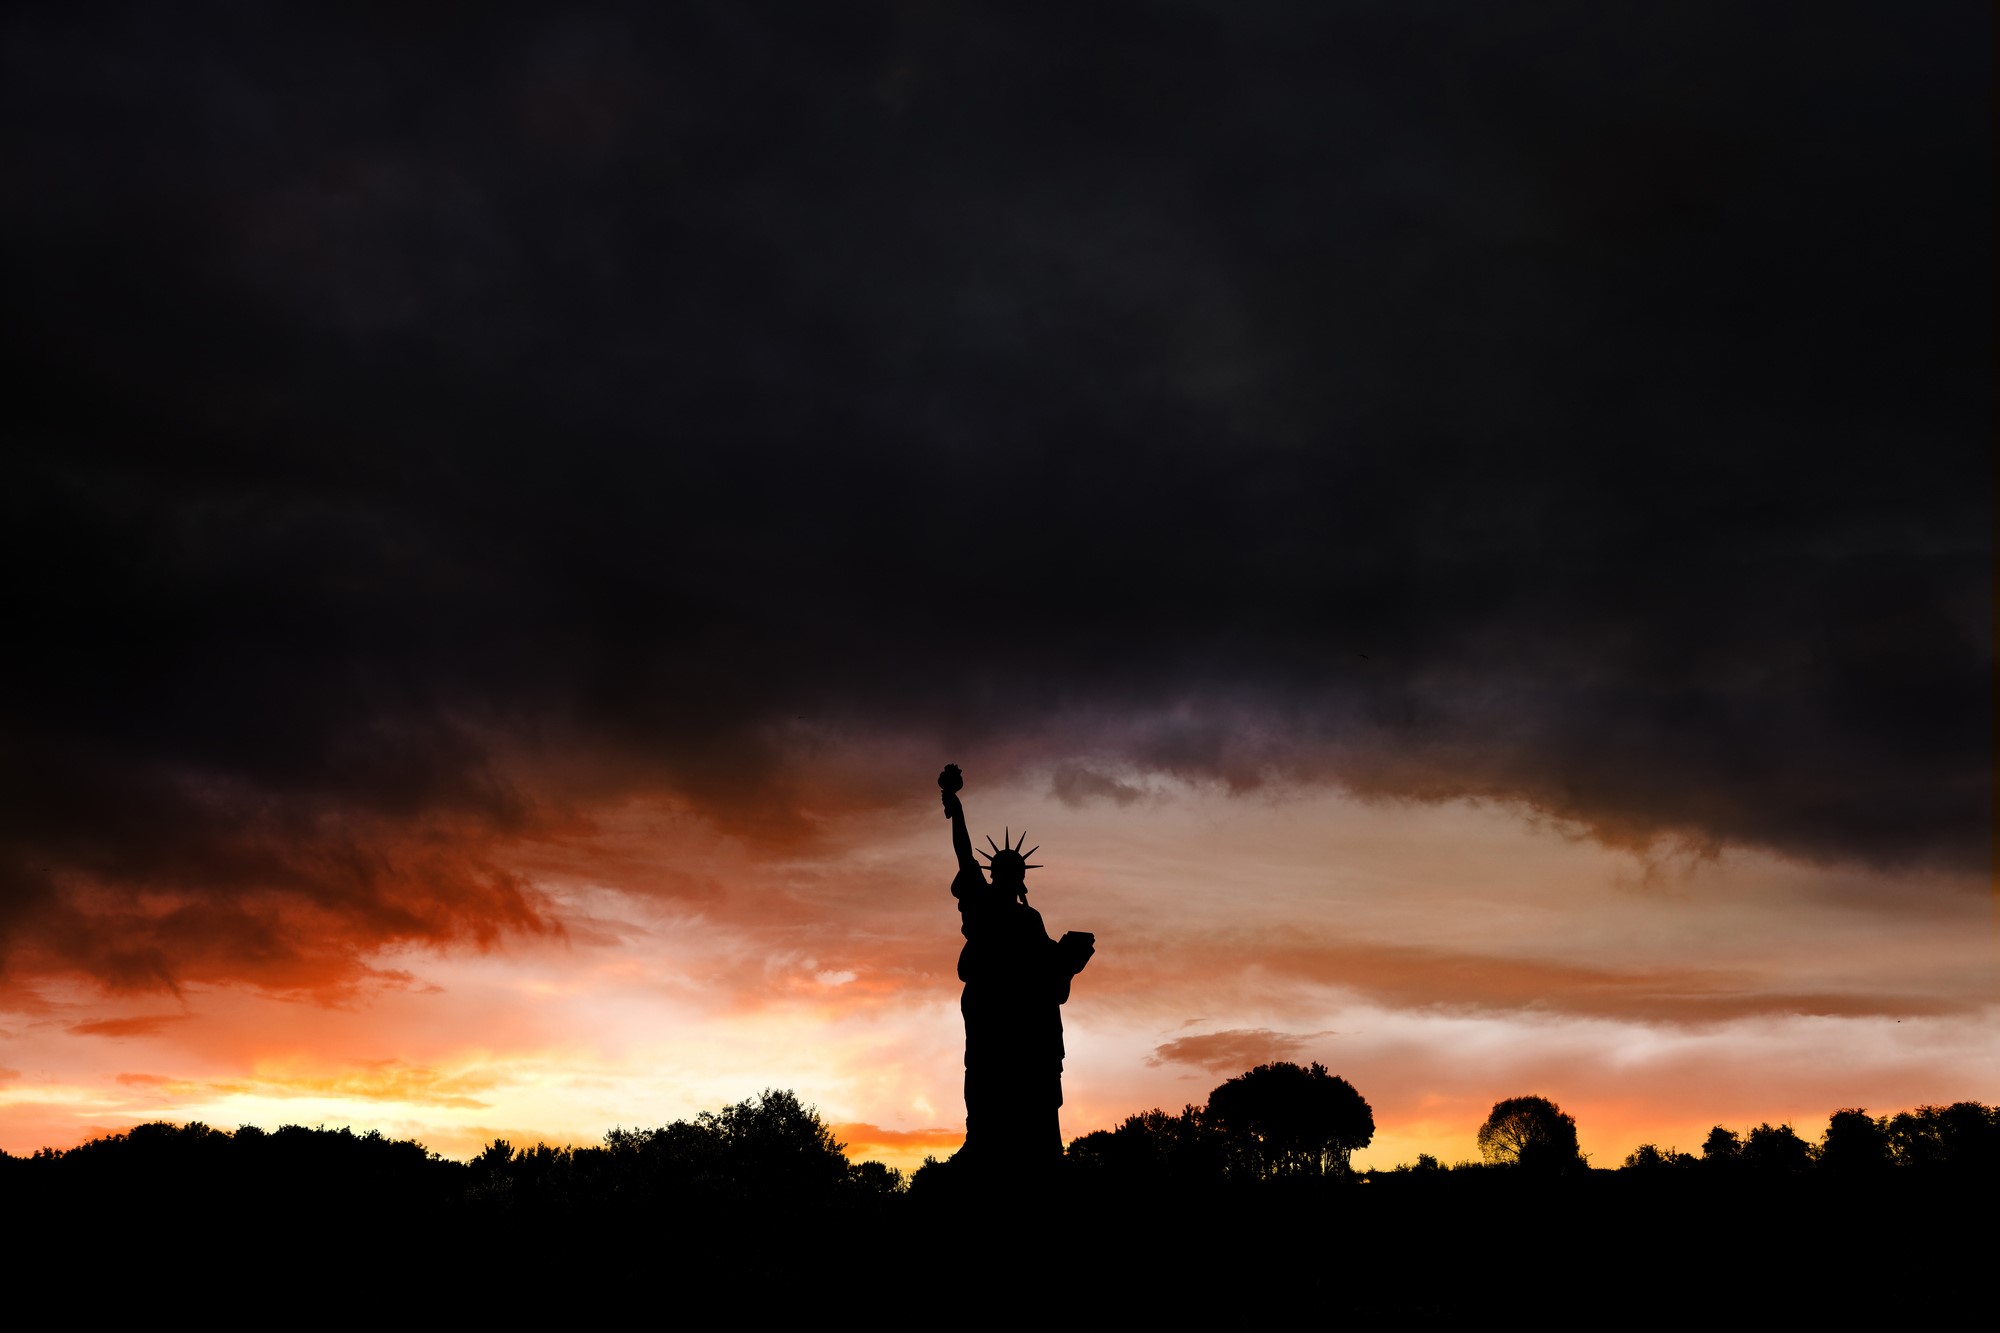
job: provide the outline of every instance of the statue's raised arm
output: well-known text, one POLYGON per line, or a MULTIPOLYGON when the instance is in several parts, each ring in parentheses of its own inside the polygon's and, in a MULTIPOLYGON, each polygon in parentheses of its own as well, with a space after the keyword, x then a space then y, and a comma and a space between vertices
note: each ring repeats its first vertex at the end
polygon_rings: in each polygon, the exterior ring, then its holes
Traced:
POLYGON ((981 868, 974 855, 958 792, 963 788, 963 777, 957 764, 948 764, 938 777, 944 814, 950 820, 952 841, 958 864, 958 875, 953 884, 954 895, 962 897, 964 889, 972 884, 985 884, 981 868))

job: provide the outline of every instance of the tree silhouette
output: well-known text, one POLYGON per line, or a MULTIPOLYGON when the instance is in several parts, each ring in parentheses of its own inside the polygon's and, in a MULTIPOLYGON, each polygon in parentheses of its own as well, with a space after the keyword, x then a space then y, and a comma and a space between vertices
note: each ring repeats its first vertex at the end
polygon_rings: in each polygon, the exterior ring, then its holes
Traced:
POLYGON ((870 1159, 849 1166, 848 1183, 852 1192, 867 1196, 888 1196, 903 1192, 906 1187, 902 1172, 879 1161, 870 1159))
POLYGON ((726 1107, 720 1112, 701 1112, 696 1121, 714 1134, 730 1183, 738 1194, 815 1196, 831 1193, 848 1179, 849 1166, 843 1148, 813 1109, 802 1105, 792 1091, 767 1089, 761 1096, 726 1107))
POLYGON ((1872 1118, 1862 1108, 1845 1108, 1832 1113, 1819 1154, 1821 1166, 1829 1171, 1847 1174, 1878 1172, 1890 1167, 1892 1159, 1886 1122, 1872 1118))
POLYGON ((1351 1153, 1372 1141, 1375 1127, 1369 1103, 1346 1081, 1315 1062, 1307 1069, 1286 1061, 1257 1067, 1221 1085, 1211 1093, 1205 1115, 1225 1136, 1233 1157, 1256 1176, 1299 1175, 1317 1176, 1346 1174, 1351 1153))
POLYGON ((1562 1172, 1583 1166, 1574 1120, 1546 1098, 1532 1095, 1509 1098, 1497 1103, 1477 1133, 1481 1154, 1489 1163, 1519 1166, 1537 1171, 1562 1172))
POLYGON ((1742 1160, 1747 1167, 1769 1174, 1801 1174, 1810 1168, 1813 1160, 1811 1146, 1798 1136, 1789 1124, 1776 1126, 1764 1123, 1750 1130, 1742 1150, 1742 1160))
POLYGON ((1082 1135, 1069 1146, 1068 1157, 1077 1168, 1131 1187, 1199 1185, 1219 1181, 1224 1174, 1229 1150, 1223 1132, 1204 1111, 1189 1105, 1176 1115, 1156 1108, 1127 1118, 1117 1129, 1082 1135))
POLYGON ((1625 1158, 1623 1165, 1625 1169, 1639 1171, 1653 1171, 1682 1168, 1693 1162, 1693 1158, 1672 1148, 1662 1150, 1652 1143, 1641 1144, 1625 1158))
POLYGON ((1955 1169, 1962 1172, 1992 1173, 2000 1169, 2000 1107, 1988 1107, 1976 1102, 1961 1102, 1946 1106, 1925 1105, 1896 1115, 1887 1123, 1887 1134, 1896 1165, 1919 1170, 1955 1169))
POLYGON ((851 1166, 829 1128, 789 1090, 767 1090, 758 1097, 655 1129, 612 1129, 599 1147, 516 1147, 497 1139, 469 1163, 468 1199, 484 1207, 517 1212, 563 1213, 670 1206, 728 1207, 769 1204, 830 1205, 841 1199, 898 1192, 902 1178, 878 1162, 851 1166))
MULTIPOLYGON (((1434 1155, 1419 1153, 1414 1163, 1400 1163, 1388 1173, 1393 1176, 1443 1176, 1446 1169, 1434 1155)), ((1380 1171, 1369 1174, 1379 1177, 1380 1171)))
POLYGON ((1734 1165, 1740 1163, 1742 1154, 1742 1142, 1736 1133, 1718 1124, 1711 1129, 1702 1146, 1702 1160, 1706 1163, 1718 1165, 1734 1165))

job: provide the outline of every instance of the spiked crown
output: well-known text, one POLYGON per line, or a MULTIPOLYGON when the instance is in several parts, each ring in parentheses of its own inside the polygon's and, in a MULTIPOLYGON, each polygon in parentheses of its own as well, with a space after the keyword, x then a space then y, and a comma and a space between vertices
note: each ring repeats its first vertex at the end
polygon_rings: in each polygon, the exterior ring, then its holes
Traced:
POLYGON ((989 834, 986 839, 993 849, 991 853, 981 852, 977 854, 987 858, 989 872, 1011 867, 1021 872, 1042 867, 1027 863, 1027 857, 1038 851, 1038 846, 1022 851, 1026 836, 1025 829, 1020 840, 1016 841, 1011 838, 1011 827, 1003 831, 1002 845, 995 845, 989 834))

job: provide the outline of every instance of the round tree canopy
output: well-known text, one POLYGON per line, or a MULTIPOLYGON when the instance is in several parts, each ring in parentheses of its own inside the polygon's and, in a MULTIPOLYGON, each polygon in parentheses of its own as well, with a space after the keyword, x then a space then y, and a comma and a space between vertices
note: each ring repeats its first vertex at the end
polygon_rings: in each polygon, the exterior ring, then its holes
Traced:
POLYGON ((1223 1084, 1210 1094, 1206 1114, 1230 1141, 1237 1154, 1261 1175, 1295 1174, 1320 1175, 1345 1173, 1351 1152, 1372 1142, 1375 1127, 1370 1106, 1352 1085, 1317 1063, 1307 1067, 1281 1062, 1259 1066, 1223 1084))

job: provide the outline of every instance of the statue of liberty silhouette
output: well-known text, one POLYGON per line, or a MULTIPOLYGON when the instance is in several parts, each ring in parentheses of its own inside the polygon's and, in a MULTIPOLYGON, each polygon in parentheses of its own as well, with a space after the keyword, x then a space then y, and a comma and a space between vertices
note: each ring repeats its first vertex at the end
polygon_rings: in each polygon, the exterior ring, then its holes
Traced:
POLYGON ((959 795, 964 779, 955 763, 938 775, 944 812, 950 821, 958 868, 951 887, 962 917, 963 944, 957 971, 964 985, 966 1141, 960 1155, 984 1175, 1001 1180, 1006 1172, 1049 1165, 1063 1153, 1058 1111, 1062 1103, 1063 1029, 1060 1008, 1070 997, 1071 981, 1094 953, 1094 935, 1072 931, 1057 940, 1049 938, 1041 914, 1027 903, 1026 871, 1038 868, 1027 860, 1038 848, 1026 848, 1026 831, 1016 841, 1009 827, 998 844, 988 834, 985 868, 975 856, 959 795))

